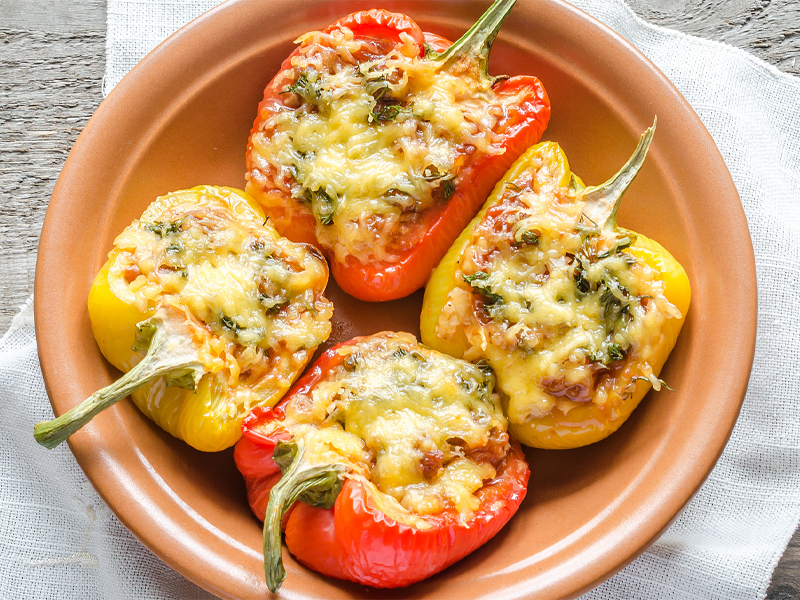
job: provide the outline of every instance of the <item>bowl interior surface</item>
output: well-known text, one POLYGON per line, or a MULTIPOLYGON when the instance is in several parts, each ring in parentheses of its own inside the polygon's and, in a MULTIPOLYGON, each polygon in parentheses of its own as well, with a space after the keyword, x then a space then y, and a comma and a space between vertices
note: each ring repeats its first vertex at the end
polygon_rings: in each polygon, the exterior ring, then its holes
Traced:
MULTIPOLYGON (((646 164, 626 196, 618 217, 621 225, 660 241, 685 267, 692 283, 692 305, 678 343, 661 375, 677 392, 651 393, 617 433, 594 446, 568 451, 527 450, 532 472, 528 495, 519 512, 493 541, 444 572, 408 589, 375 592, 356 585, 327 579, 301 567, 284 551, 288 577, 280 593, 296 598, 405 597, 515 598, 553 598, 577 595, 616 572, 646 548, 670 523, 710 472, 733 427, 746 387, 755 341, 755 268, 748 231, 738 196, 716 147, 689 105, 652 64, 604 26, 558 0, 520 1, 509 16, 492 51, 491 73, 534 74, 544 82, 553 106, 552 121, 543 139, 560 142, 574 171, 590 185, 604 181, 627 160, 641 132, 658 116, 658 129, 646 164)), ((263 90, 301 33, 321 28, 353 10, 372 7, 364 2, 338 1, 234 0, 198 19, 160 46, 122 81, 89 122, 66 163, 48 211, 39 252, 35 304, 41 363, 53 407, 59 415, 120 375, 103 358, 94 342, 86 309, 88 291, 115 238, 158 194, 202 184, 244 186, 244 155, 250 129, 263 90)), ((264 598, 268 593, 263 582, 260 524, 251 513, 230 451, 214 454, 198 452, 160 430, 126 400, 99 416, 69 441, 76 458, 103 498, 132 532, 171 567, 224 598, 264 598)), ((390 328, 418 333, 422 291, 395 303, 367 304, 348 297, 331 281, 328 294, 336 306, 331 344, 390 328)), ((489 4, 478 0, 407 1, 381 3, 385 8, 406 12, 426 29, 456 39, 489 4)))

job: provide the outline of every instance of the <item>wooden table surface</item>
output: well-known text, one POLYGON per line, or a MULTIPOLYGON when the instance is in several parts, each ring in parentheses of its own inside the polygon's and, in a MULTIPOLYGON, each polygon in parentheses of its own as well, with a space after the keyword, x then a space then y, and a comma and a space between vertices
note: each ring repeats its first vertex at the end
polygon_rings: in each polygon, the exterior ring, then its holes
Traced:
MULTIPOLYGON (((102 100, 101 85, 105 64, 106 1, 102 0, 0 0, 0 194, 3 202, 0 212, 0 332, 5 331, 18 308, 32 292, 38 239, 50 195, 61 168, 80 131, 102 100)), ((800 2, 796 0, 628 0, 630 6, 644 19, 679 31, 735 45, 778 67, 785 72, 800 75, 800 2)), ((800 533, 798 529, 775 571, 767 597, 771 600, 800 600, 800 533)))

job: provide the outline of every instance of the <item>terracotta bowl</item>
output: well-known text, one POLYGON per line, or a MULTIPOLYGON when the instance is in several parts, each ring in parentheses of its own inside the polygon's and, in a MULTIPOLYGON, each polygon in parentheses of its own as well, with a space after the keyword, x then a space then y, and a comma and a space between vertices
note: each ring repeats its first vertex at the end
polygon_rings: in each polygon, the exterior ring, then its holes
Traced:
MULTIPOLYGON (((532 474, 528 495, 517 516, 494 540, 445 572, 405 590, 379 591, 324 578, 301 567, 284 552, 288 576, 280 594, 297 598, 341 598, 350 597, 557 598, 574 596, 593 587, 630 562, 660 535, 705 480, 728 439, 743 399, 754 352, 756 301, 754 258, 744 214, 731 178, 709 134, 681 95, 648 60, 611 30, 565 3, 554 0, 520 1, 509 16, 492 53, 492 73, 534 74, 543 80, 552 100, 553 117, 545 138, 562 144, 574 170, 588 183, 602 182, 627 160, 640 134, 658 115, 658 129, 648 161, 622 206, 619 223, 662 242, 687 269, 694 295, 684 330, 662 376, 678 391, 651 394, 618 433, 593 446, 571 451, 528 451, 532 474)), ((92 337, 86 306, 90 284, 118 233, 159 194, 200 184, 244 185, 244 155, 248 134, 263 90, 299 34, 323 27, 351 11, 372 6, 361 1, 233 0, 201 17, 160 45, 118 85, 87 124, 64 167, 48 211, 41 239, 35 289, 36 326, 42 370, 55 413, 61 414, 119 375, 102 357, 92 337)), ((251 515, 231 452, 201 454, 160 430, 125 400, 73 436, 69 444, 81 467, 122 522, 152 551, 177 571, 221 597, 263 599, 269 595, 263 582, 260 523, 251 515)), ((367 304, 352 300, 331 284, 329 294, 337 306, 331 343, 386 329, 403 329, 417 334, 421 293, 388 304, 367 304)), ((427 29, 455 39, 488 7, 488 0, 386 0, 382 6, 408 13, 427 29)))

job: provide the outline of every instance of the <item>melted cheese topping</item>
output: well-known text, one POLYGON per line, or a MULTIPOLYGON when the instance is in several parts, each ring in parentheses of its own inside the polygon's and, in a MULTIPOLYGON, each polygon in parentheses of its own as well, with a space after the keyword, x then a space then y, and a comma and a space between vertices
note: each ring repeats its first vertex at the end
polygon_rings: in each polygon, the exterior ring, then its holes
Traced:
POLYGON ((682 317, 679 310, 666 299, 661 274, 627 251, 637 237, 627 230, 603 231, 582 215, 584 202, 576 184, 560 187, 548 161, 540 157, 526 174, 507 184, 500 202, 489 209, 474 231, 456 274, 459 284, 450 293, 437 325, 437 334, 447 339, 463 327, 471 347, 465 357, 471 360, 486 358, 498 373, 498 388, 511 398, 509 419, 521 423, 547 414, 555 407, 565 413, 581 403, 613 404, 625 398, 635 377, 654 378, 649 364, 656 351, 665 319, 682 317))
POLYGON ((420 57, 417 45, 406 35, 405 43, 387 51, 372 41, 355 39, 352 31, 346 28, 327 33, 313 32, 299 38, 299 51, 291 60, 292 67, 273 82, 281 100, 264 105, 258 130, 252 137, 250 182, 263 190, 291 196, 313 213, 317 223, 316 238, 342 262, 350 255, 362 260, 398 261, 398 252, 416 244, 415 227, 423 211, 448 200, 458 182, 467 155, 504 153, 493 130, 504 113, 504 101, 497 100, 488 83, 474 73, 442 70, 438 62, 420 57))
POLYGON ((322 294, 327 281, 327 264, 312 247, 283 240, 272 228, 240 218, 209 190, 195 201, 175 202, 157 215, 145 213, 142 220, 135 221, 116 238, 108 280, 111 291, 123 301, 146 313, 166 304, 177 307, 193 325, 194 337, 207 372, 216 374, 220 384, 228 387, 227 397, 233 401, 228 410, 243 416, 263 395, 271 396, 276 388, 288 386, 316 348, 329 336, 332 305, 322 294))
POLYGON ((305 458, 313 464, 346 463, 350 477, 356 477, 388 497, 380 501, 389 514, 420 525, 413 515, 431 515, 453 507, 465 519, 481 505, 473 493, 496 474, 495 470, 509 451, 506 420, 502 413, 498 394, 493 392, 494 376, 475 366, 420 346, 411 334, 384 333, 362 339, 355 345, 341 348, 342 363, 331 369, 309 393, 295 396, 287 406, 285 419, 265 426, 288 430, 294 439, 302 438, 306 444, 305 458))

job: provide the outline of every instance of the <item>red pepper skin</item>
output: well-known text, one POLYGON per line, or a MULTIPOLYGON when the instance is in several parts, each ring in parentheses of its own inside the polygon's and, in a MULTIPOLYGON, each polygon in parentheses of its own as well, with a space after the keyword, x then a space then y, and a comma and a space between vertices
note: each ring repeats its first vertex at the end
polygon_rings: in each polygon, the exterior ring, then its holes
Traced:
MULTIPOLYGON (((483 156, 465 166, 457 177, 458 182, 452 196, 446 204, 430 208, 423 215, 416 245, 397 254, 398 260, 389 262, 375 259, 365 264, 350 256, 344 263, 333 259, 330 252, 320 246, 315 237, 316 222, 310 211, 300 203, 287 196, 280 205, 264 206, 265 211, 281 234, 293 241, 314 244, 330 258, 332 274, 341 288, 350 295, 365 301, 386 301, 405 297, 425 285, 433 269, 482 205, 498 180, 527 148, 539 141, 549 121, 550 101, 542 84, 535 76, 515 76, 498 82, 493 89, 498 96, 519 94, 521 99, 498 125, 496 132, 502 136, 505 152, 499 155, 483 156)), ((344 27, 350 28, 356 37, 390 41, 389 48, 400 41, 401 31, 410 36, 420 48, 420 56, 424 55, 423 43, 427 42, 440 53, 453 44, 438 35, 423 32, 415 22, 405 15, 380 9, 373 9, 348 15, 327 28, 326 33, 344 27)), ((290 83, 284 73, 292 69, 291 60, 298 52, 297 48, 282 65, 280 71, 267 87, 251 132, 252 139, 270 106, 283 105, 281 93, 290 83)), ((250 182, 246 191, 260 199, 260 189, 250 182)), ((251 160, 252 140, 247 149, 247 173, 254 167, 251 160)))
POLYGON ((377 40, 387 40, 392 42, 390 48, 398 44, 402 44, 401 34, 405 33, 416 42, 421 56, 424 52, 425 34, 413 20, 401 13, 393 13, 383 9, 371 9, 352 13, 342 18, 329 26, 324 32, 328 33, 346 27, 352 31, 356 37, 377 40))
MULTIPOLYGON (((298 502, 284 520, 285 541, 290 552, 302 564, 325 575, 380 588, 402 587, 423 580, 453 564, 491 539, 512 517, 525 497, 530 471, 520 446, 512 440, 512 449, 499 468, 496 477, 476 492, 481 505, 466 523, 462 523, 457 512, 451 509, 437 515, 423 517, 432 527, 421 529, 395 521, 376 508, 363 483, 347 479, 332 509, 317 508, 298 502)), ((235 459, 246 480, 251 507, 256 516, 263 521, 269 492, 280 476, 271 454, 278 439, 265 437, 256 430, 260 424, 281 418, 284 406, 298 390, 311 388, 342 360, 336 348, 358 342, 358 338, 327 351, 299 381, 275 409, 257 409, 242 424, 243 437, 235 448, 235 459)))
POLYGON ((491 539, 516 512, 525 495, 530 472, 519 445, 514 440, 512 452, 505 460, 496 478, 476 493, 481 500, 481 506, 467 523, 461 523, 455 510, 424 518, 433 526, 424 530, 396 522, 375 508, 362 484, 352 480, 346 481, 333 509, 327 510, 298 503, 288 520, 285 531, 286 546, 299 562, 312 569, 333 577, 349 580, 375 587, 387 588, 407 586, 427 578, 453 564, 491 539))

